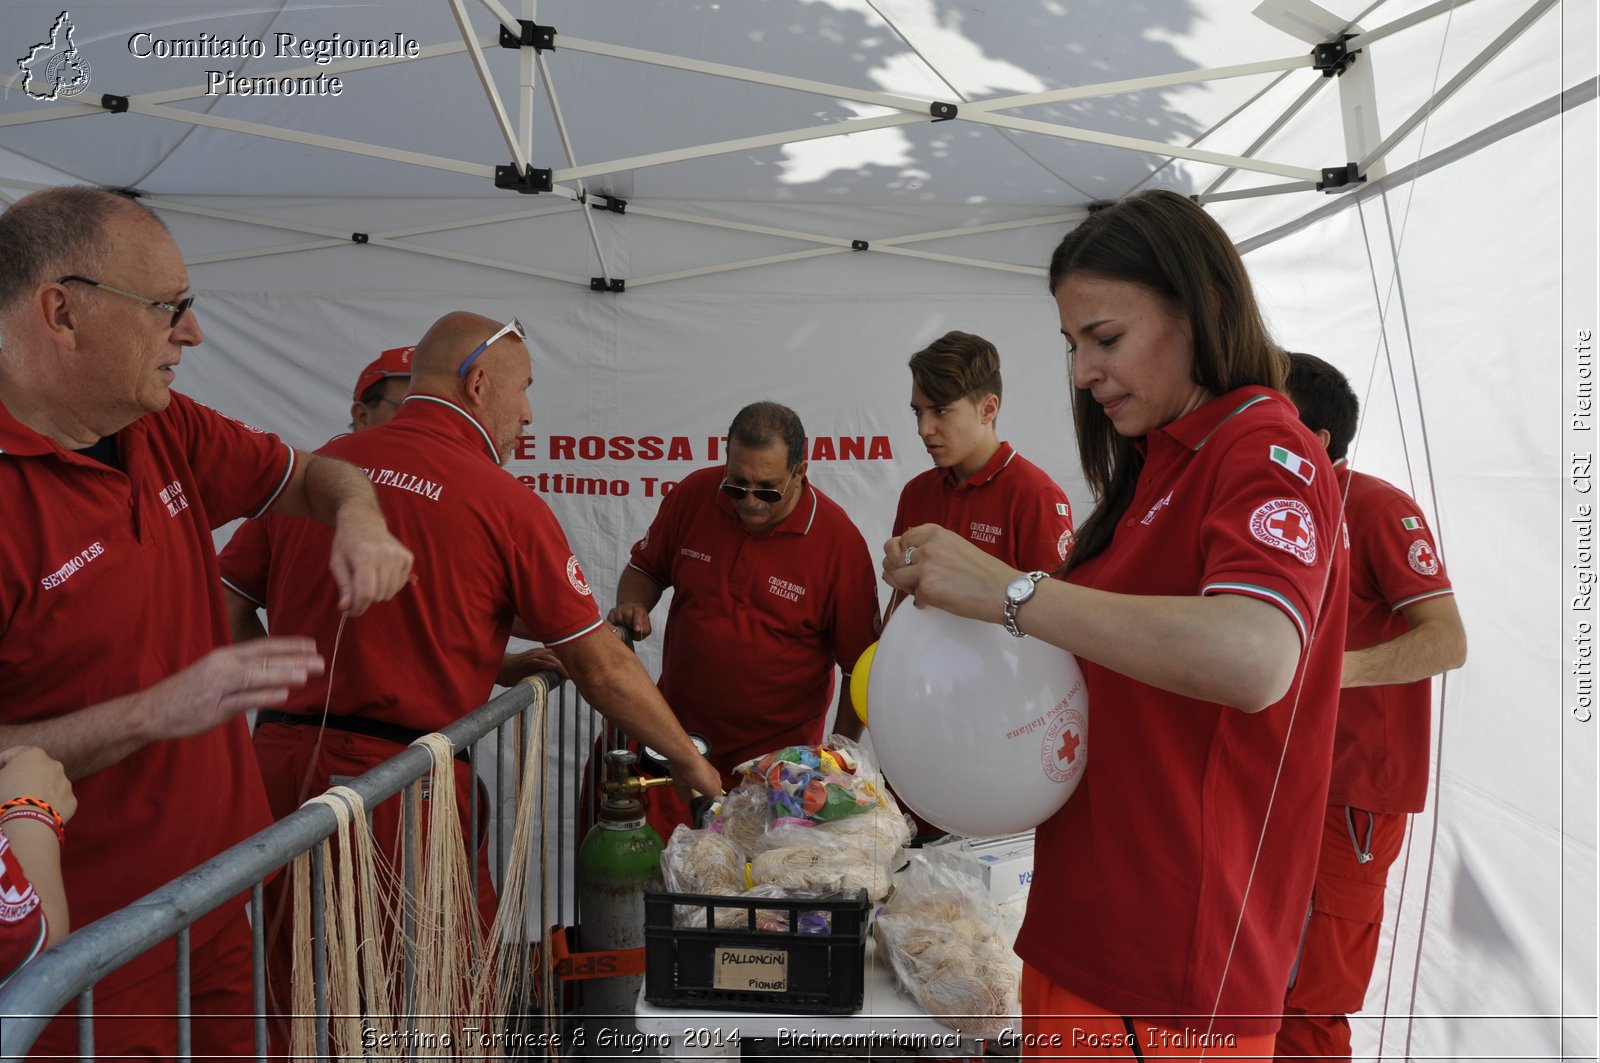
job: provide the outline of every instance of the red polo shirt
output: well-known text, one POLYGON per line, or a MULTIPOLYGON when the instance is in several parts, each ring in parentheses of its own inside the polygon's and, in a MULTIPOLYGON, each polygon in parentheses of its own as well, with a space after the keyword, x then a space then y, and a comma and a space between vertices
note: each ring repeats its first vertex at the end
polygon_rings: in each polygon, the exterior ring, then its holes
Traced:
POLYGON ((966 481, 958 484, 951 469, 935 467, 917 475, 902 490, 892 532, 894 537, 919 524, 935 523, 968 539, 985 552, 1019 569, 1052 571, 1060 566, 1071 544, 1074 530, 1067 495, 1044 471, 1019 454, 1005 441, 984 467, 966 481))
POLYGON ((4 984, 21 966, 42 950, 49 930, 41 906, 41 900, 12 851, 4 832, 0 830, 0 985, 4 984))
POLYGON ((662 587, 674 588, 665 630, 660 688, 685 729, 705 735, 712 745, 710 760, 726 775, 740 762, 790 744, 814 744, 821 741, 831 701, 834 664, 848 672, 879 630, 876 576, 864 539, 842 509, 806 479, 796 508, 777 527, 756 536, 746 531, 729 500, 719 489, 725 470, 720 466, 689 474, 664 500, 646 536, 633 545, 630 564, 662 587))
MULTIPOLYGON (((0 410, 0 492, 8 524, 0 542, 0 718, 11 725, 50 718, 149 687, 229 641, 211 530, 241 516, 256 515, 274 501, 293 470, 294 452, 275 437, 243 425, 174 392, 167 410, 140 418, 116 435, 122 472, 56 445, 0 410)), ((152 743, 74 785, 79 805, 63 855, 63 873, 75 925, 84 925, 125 905, 270 822, 242 716, 194 738, 152 743)), ((197 923, 191 941, 198 946, 236 909, 226 906, 197 923)), ((149 966, 136 961, 116 973, 118 983, 137 979, 149 966)))
MULTIPOLYGON (((1360 650, 1390 640, 1411 629, 1400 610, 1416 602, 1453 593, 1445 568, 1418 506, 1409 496, 1384 480, 1353 471, 1341 460, 1334 471, 1345 496, 1345 522, 1350 534, 1350 579, 1346 650, 1360 650)), ((1407 813, 1424 809, 1428 778, 1431 729, 1431 679, 1404 684, 1348 688, 1341 690, 1329 801, 1378 812, 1407 813)))
POLYGON ((269 608, 272 633, 312 635, 329 664, 328 672, 292 694, 282 711, 300 713, 360 714, 421 732, 436 731, 482 703, 492 691, 514 616, 520 616, 539 640, 551 646, 582 636, 602 622, 577 559, 547 503, 502 469, 490 437, 469 413, 441 397, 412 394, 387 425, 333 439, 317 452, 361 467, 374 484, 389 530, 415 554, 411 587, 340 626, 336 587, 324 577, 332 532, 318 522, 272 515, 261 521, 271 558, 270 573, 262 584, 259 548, 229 544, 222 554, 223 578, 233 590, 269 608))
POLYGON ((1091 750, 1088 770, 1072 799, 1038 830, 1034 891, 1015 951, 1061 987, 1115 1012, 1176 1026, 1167 1016, 1191 1016, 1202 1031, 1216 1009, 1216 1033, 1259 1034, 1275 1031, 1316 868, 1318 833, 1325 804, 1343 644, 1346 571, 1338 490, 1324 451, 1283 396, 1264 388, 1244 388, 1224 395, 1145 438, 1146 458, 1132 502, 1107 549, 1071 572, 1070 581, 1118 593, 1165 596, 1244 594, 1282 609, 1300 633, 1304 652, 1285 699, 1255 714, 1166 692, 1080 659, 1089 691, 1091 750), (1289 465, 1272 460, 1277 447, 1289 465))

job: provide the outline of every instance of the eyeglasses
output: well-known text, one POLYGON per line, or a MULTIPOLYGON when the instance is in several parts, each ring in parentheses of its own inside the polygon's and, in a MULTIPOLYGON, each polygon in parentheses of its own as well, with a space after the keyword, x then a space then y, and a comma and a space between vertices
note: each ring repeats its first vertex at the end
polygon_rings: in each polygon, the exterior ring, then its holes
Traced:
POLYGON ((762 488, 748 488, 731 484, 724 480, 720 486, 720 490, 731 499, 736 502, 743 501, 748 493, 760 501, 770 504, 775 504, 783 498, 793 477, 794 470, 790 469, 790 474, 782 489, 762 488))
POLYGON ((67 275, 58 279, 57 283, 80 282, 130 298, 151 307, 170 312, 172 314, 169 327, 176 328, 185 312, 191 308, 195 300, 195 296, 188 296, 175 303, 154 300, 80 275, 67 275))
POLYGON ((507 335, 513 334, 519 339, 526 340, 526 331, 520 320, 513 318, 470 353, 458 369, 458 377, 464 378, 475 359, 489 347, 497 341, 507 335))

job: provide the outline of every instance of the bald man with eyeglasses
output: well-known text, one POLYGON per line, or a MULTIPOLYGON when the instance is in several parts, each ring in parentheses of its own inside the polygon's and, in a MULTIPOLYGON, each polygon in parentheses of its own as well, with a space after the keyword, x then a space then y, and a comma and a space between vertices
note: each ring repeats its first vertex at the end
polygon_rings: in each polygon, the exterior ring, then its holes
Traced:
MULTIPOLYGON (((659 687, 686 729, 708 738, 711 760, 731 787, 736 765, 786 745, 819 743, 825 735, 836 665, 845 673, 838 687, 836 731, 852 738, 860 735, 861 723, 847 703, 848 672, 879 632, 876 576, 866 542, 844 511, 809 480, 803 426, 796 412, 775 402, 757 402, 741 409, 729 427, 726 464, 693 472, 665 496, 647 534, 634 544, 608 619, 640 639, 652 634, 650 612, 670 586, 674 591, 666 622, 659 687)), ((689 820, 686 806, 655 810, 652 822, 658 829, 689 820)))

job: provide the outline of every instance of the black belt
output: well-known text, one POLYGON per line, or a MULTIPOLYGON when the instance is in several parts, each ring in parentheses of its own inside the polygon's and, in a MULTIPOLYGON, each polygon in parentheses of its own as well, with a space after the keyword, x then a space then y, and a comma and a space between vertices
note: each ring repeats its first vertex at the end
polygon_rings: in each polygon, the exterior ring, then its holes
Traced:
MULTIPOLYGON (((427 733, 363 716, 341 715, 292 714, 270 709, 261 709, 256 712, 256 724, 278 724, 320 726, 329 729, 383 739, 407 747, 427 733)), ((467 749, 454 754, 455 759, 470 765, 470 755, 467 749)))

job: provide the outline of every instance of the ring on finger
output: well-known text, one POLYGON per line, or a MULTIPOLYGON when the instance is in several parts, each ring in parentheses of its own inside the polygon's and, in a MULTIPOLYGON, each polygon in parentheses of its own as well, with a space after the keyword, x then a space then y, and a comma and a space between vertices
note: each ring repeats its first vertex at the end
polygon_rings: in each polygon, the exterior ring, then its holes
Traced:
POLYGON ((909 566, 913 563, 916 546, 908 546, 905 551, 903 557, 903 565, 909 566))

